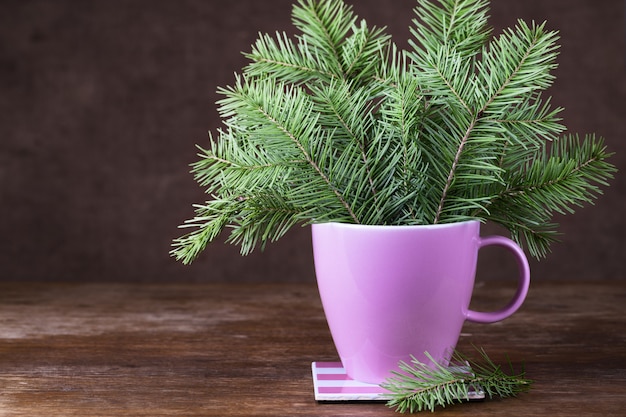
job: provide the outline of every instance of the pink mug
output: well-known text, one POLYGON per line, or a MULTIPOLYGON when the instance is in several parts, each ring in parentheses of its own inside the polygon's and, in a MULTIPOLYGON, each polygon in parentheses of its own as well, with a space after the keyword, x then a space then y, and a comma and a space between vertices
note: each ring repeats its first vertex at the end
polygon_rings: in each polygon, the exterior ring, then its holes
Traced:
POLYGON ((392 375, 391 370, 397 370, 399 361, 409 362, 412 355, 427 364, 426 351, 440 364, 447 364, 459 338, 465 320, 482 323, 491 323, 505 319, 519 309, 527 294, 530 282, 530 272, 527 259, 522 249, 512 240, 499 236, 480 238, 480 224, 477 220, 446 224, 410 226, 385 226, 332 223, 312 224, 312 234, 315 268, 321 300, 334 343, 347 374, 353 379, 368 383, 379 384, 392 375), (469 309, 473 289, 479 248, 489 245, 502 246, 512 252, 518 262, 519 272, 517 292, 507 306, 496 312, 477 312, 469 309))

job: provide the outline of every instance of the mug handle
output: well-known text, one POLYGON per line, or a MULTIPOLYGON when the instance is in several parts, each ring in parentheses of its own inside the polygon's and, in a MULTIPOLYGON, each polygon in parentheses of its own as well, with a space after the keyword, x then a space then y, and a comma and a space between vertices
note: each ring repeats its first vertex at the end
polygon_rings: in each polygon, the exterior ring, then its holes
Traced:
POLYGON ((524 301, 527 295, 530 283, 530 269, 528 261, 523 251, 513 240, 500 236, 490 236, 479 239, 479 249, 485 246, 495 245, 504 247, 514 254, 519 269, 519 273, 517 290, 512 300, 503 309, 493 312, 479 312, 467 309, 466 320, 479 323, 492 323, 506 319, 518 310, 524 301))

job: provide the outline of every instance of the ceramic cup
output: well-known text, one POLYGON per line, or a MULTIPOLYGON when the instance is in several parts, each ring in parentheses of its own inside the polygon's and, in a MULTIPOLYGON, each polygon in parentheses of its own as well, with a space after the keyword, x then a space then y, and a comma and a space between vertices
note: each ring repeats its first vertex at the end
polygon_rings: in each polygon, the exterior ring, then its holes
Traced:
POLYGON ((456 345, 465 320, 489 324, 507 318, 521 306, 527 294, 530 281, 529 265, 522 249, 512 240, 500 236, 480 237, 480 224, 477 220, 449 224, 416 226, 373 226, 333 223, 313 224, 312 230, 315 270, 324 311, 337 350, 347 374, 353 379, 367 383, 380 384, 397 369, 399 361, 409 362, 412 355, 424 363, 430 362, 425 355, 426 351, 439 363, 446 365, 456 345), (501 246, 510 251, 517 261, 519 272, 517 293, 503 309, 493 312, 477 312, 469 309, 474 282, 479 248, 489 245, 501 246))

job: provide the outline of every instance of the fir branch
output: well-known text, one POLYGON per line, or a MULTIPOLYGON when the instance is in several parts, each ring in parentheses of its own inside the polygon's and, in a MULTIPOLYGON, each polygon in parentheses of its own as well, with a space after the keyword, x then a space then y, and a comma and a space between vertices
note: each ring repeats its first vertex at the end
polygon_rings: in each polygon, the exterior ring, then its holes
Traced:
POLYGON ((502 169, 499 165, 499 151, 506 140, 497 126, 493 126, 476 117, 469 114, 458 104, 448 103, 448 105, 437 110, 437 117, 424 122, 425 139, 428 143, 424 151, 429 165, 430 181, 437 186, 438 195, 430 197, 436 200, 435 210, 429 219, 429 223, 452 222, 471 219, 470 214, 478 208, 484 208, 489 202, 491 195, 483 192, 491 183, 502 183, 502 169))
POLYGON ((352 209, 342 194, 334 185, 330 180, 326 173, 322 170, 318 164, 311 156, 308 152, 302 140, 291 131, 280 121, 276 119, 270 114, 262 110, 263 115, 273 124, 294 143, 301 152, 306 161, 326 184, 332 191, 340 202, 346 209, 352 219, 355 223, 359 223, 359 220, 354 213, 352 209))
POLYGON ((502 165, 509 169, 515 169, 518 165, 526 163, 528 157, 532 155, 525 151, 536 151, 543 143, 555 140, 565 131, 565 127, 561 122, 559 115, 563 108, 551 108, 551 98, 543 100, 540 93, 529 96, 520 103, 509 105, 507 109, 496 115, 486 117, 486 121, 491 121, 505 129, 511 147, 502 152, 502 165), (521 154, 515 152, 520 150, 521 154), (527 156, 522 156, 525 152, 527 156))
POLYGON ((529 96, 550 86, 554 78, 550 71, 556 68, 557 44, 558 37, 556 32, 545 32, 545 23, 537 26, 534 22, 531 26, 520 20, 515 30, 509 29, 489 44, 484 50, 482 60, 476 63, 477 69, 478 82, 484 89, 484 93, 480 100, 478 113, 503 113, 510 108, 511 103, 519 103, 529 96))
POLYGON ((169 253, 184 264, 189 264, 206 248, 207 244, 215 239, 222 231, 225 226, 233 221, 233 218, 239 210, 239 201, 234 198, 215 198, 202 205, 198 204, 194 206, 196 210, 196 216, 192 219, 186 221, 180 228, 193 228, 193 231, 175 239, 173 242, 173 248, 169 253))
POLYGON ((329 67, 326 61, 319 59, 310 49, 303 39, 297 45, 283 33, 277 33, 275 39, 266 34, 260 36, 253 46, 252 51, 244 55, 252 61, 245 69, 245 73, 252 77, 261 76, 266 77, 270 76, 286 82, 298 84, 315 79, 331 80, 337 77, 336 71, 329 67))
POLYGON ((383 58, 389 45, 391 36, 385 33, 383 29, 377 28, 368 28, 366 21, 361 21, 360 26, 354 26, 352 30, 352 35, 347 38, 341 46, 340 56, 343 64, 346 79, 352 79, 358 81, 368 81, 376 75, 376 71, 384 64, 383 58))
POLYGON ((612 154, 608 152, 602 138, 597 138, 593 135, 587 135, 583 141, 576 135, 567 135, 554 141, 550 147, 544 146, 537 156, 528 161, 523 169, 510 173, 506 181, 507 186, 502 188, 491 200, 488 208, 490 218, 511 230, 514 239, 519 242, 526 241, 532 256, 543 257, 547 254, 550 243, 555 241, 557 224, 549 222, 555 212, 561 214, 572 214, 576 208, 591 202, 601 192, 599 185, 607 186, 607 179, 612 178, 616 170, 614 166, 606 161, 612 154))
POLYGON ((353 26, 356 19, 351 7, 342 2, 330 1, 300 0, 293 10, 293 23, 302 33, 302 39, 310 46, 315 48, 320 58, 329 63, 334 70, 336 75, 344 78, 346 74, 346 69, 341 59, 341 46, 346 35, 353 26))
POLYGON ((440 218, 443 208, 444 203, 447 198, 449 189, 454 179, 458 164, 462 153, 477 120, 472 120, 465 134, 461 140, 460 140, 458 148, 453 160, 451 168, 447 178, 443 189, 442 194, 433 222, 433 224, 437 224, 440 220, 440 218))
POLYGON ((429 98, 439 104, 445 104, 449 102, 459 103, 470 115, 476 113, 473 108, 472 101, 474 98, 475 82, 472 70, 471 62, 464 60, 460 54, 455 50, 443 45, 439 45, 435 49, 430 51, 422 58, 414 61, 419 75, 420 82, 423 90, 428 91, 429 98))
POLYGON ((368 143, 368 137, 371 133, 374 120, 371 116, 372 109, 375 105, 374 98, 375 92, 353 86, 353 82, 337 81, 326 85, 314 86, 311 93, 314 101, 316 101, 322 123, 328 127, 336 129, 333 133, 333 141, 337 150, 343 151, 344 147, 343 143, 353 143, 358 145, 361 155, 361 159, 366 171, 367 181, 370 186, 371 193, 375 197, 377 191, 370 171, 367 153, 368 143))
MULTIPOLYGON (((400 68, 406 68, 406 62, 399 58, 398 63, 392 63, 393 69, 386 76, 394 88, 387 90, 385 99, 380 108, 380 122, 390 136, 397 138, 402 156, 402 162, 400 167, 400 174, 403 192, 409 202, 413 200, 411 196, 416 190, 420 191, 413 196, 424 196, 423 188, 423 181, 426 176, 426 167, 424 163, 421 148, 418 144, 421 138, 423 121, 426 117, 428 104, 421 90, 421 86, 416 77, 400 68)), ((408 217, 420 223, 425 223, 423 212, 424 200, 407 203, 408 217)))
POLYGON ((228 96, 222 103, 222 111, 227 114, 233 111, 245 112, 246 118, 236 119, 237 124, 254 130, 254 137, 261 137, 265 139, 258 145, 266 148, 275 146, 281 154, 290 148, 285 145, 290 145, 306 162, 346 210, 355 223, 360 222, 341 192, 329 179, 327 174, 321 169, 317 161, 313 159, 308 149, 310 144, 323 134, 317 124, 318 115, 313 109, 313 104, 309 96, 297 87, 276 84, 273 80, 259 80, 254 83, 242 79, 235 87, 223 91, 228 96))
POLYGON ((276 188, 261 194, 257 194, 244 199, 242 208, 227 240, 228 242, 240 245, 242 254, 252 253, 258 241, 263 248, 267 242, 276 241, 281 237, 293 226, 299 221, 299 214, 303 212, 302 208, 295 205, 284 198, 285 193, 276 188))
POLYGON ((412 413, 427 410, 433 412, 438 406, 444 407, 468 400, 470 388, 483 390, 490 399, 496 396, 503 398, 516 396, 521 393, 526 392, 531 388, 532 381, 525 378, 525 372, 510 375, 506 373, 488 357, 482 348, 479 352, 481 357, 480 362, 455 352, 451 361, 456 366, 444 366, 438 363, 426 352, 426 356, 432 361, 428 364, 423 363, 413 357, 410 364, 403 361, 399 363, 399 371, 393 371, 394 376, 390 378, 381 386, 392 393, 387 405, 402 413, 408 412, 412 413))
POLYGON ((419 17, 413 20, 413 26, 409 29, 416 40, 411 39, 409 43, 413 48, 412 57, 423 56, 443 45, 450 50, 455 50, 465 58, 470 58, 479 53, 491 32, 491 28, 487 24, 487 14, 489 9, 487 0, 441 0, 438 4, 429 0, 418 0, 418 4, 415 9, 415 14, 419 17))

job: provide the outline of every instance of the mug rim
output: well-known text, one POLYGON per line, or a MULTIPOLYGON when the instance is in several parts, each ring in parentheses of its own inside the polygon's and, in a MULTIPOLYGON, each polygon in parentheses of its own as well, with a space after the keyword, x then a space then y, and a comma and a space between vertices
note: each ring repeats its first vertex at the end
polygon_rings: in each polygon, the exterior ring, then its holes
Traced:
POLYGON ((477 219, 471 219, 455 222, 446 223, 428 224, 402 225, 377 225, 350 223, 339 222, 333 221, 329 222, 311 223, 311 227, 320 227, 331 226, 344 228, 357 229, 392 229, 439 229, 455 227, 459 227, 462 225, 477 223, 482 223, 477 219))

